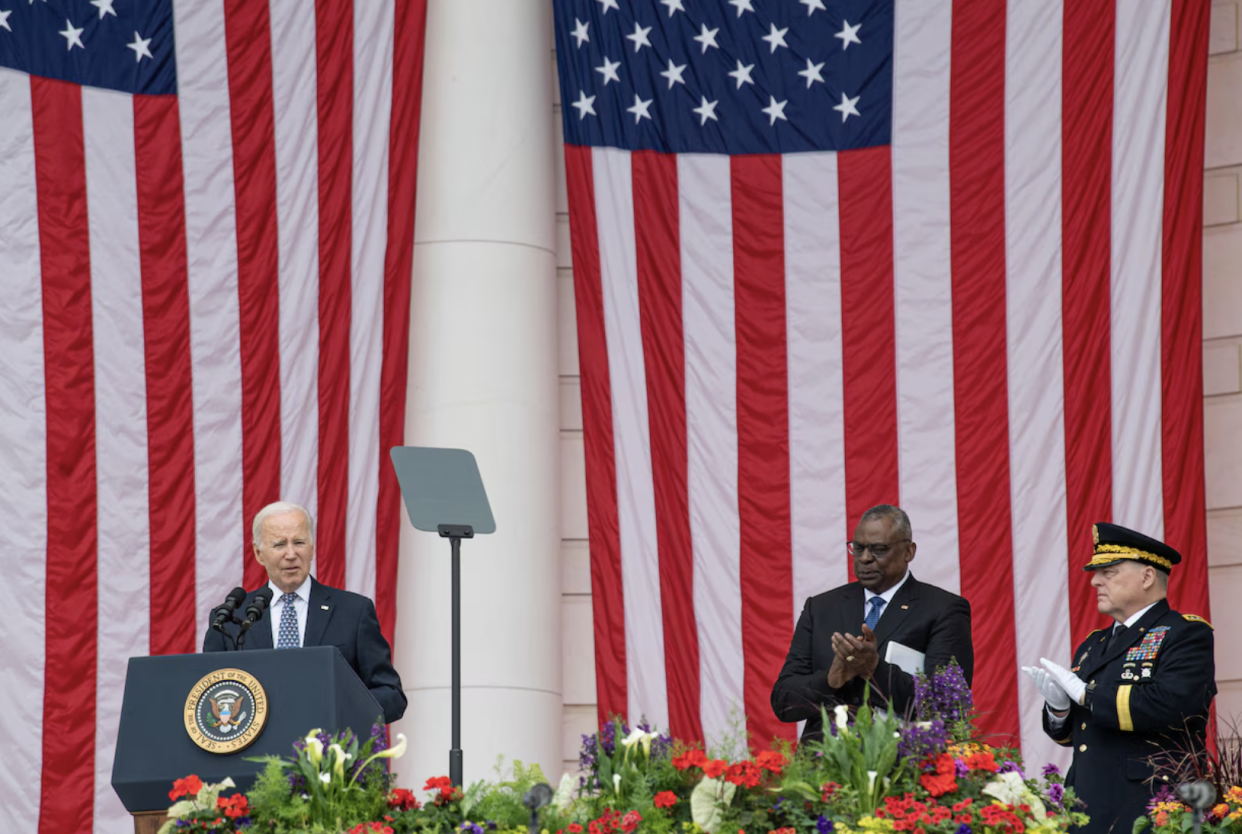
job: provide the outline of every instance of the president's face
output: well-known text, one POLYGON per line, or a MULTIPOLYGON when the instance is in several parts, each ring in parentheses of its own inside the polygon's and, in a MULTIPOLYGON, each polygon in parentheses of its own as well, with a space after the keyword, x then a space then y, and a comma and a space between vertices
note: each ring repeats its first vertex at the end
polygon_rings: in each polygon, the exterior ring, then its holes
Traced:
POLYGON ((261 544, 255 547, 256 559, 264 566, 272 583, 284 593, 291 593, 301 586, 309 574, 314 554, 314 545, 311 539, 308 521, 303 514, 296 510, 287 513, 274 515, 264 520, 261 529, 261 544))

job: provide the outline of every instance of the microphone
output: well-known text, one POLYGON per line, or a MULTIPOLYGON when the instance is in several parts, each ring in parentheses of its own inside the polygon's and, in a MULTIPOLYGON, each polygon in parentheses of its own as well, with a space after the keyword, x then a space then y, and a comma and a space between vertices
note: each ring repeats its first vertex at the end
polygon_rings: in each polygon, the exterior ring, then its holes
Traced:
POLYGON ((246 595, 245 589, 239 586, 234 588, 228 595, 223 604, 217 607, 213 612, 213 619, 212 628, 223 633, 223 625, 230 620, 238 607, 244 602, 246 595))
POLYGON ((242 625, 242 631, 248 630, 253 624, 261 619, 264 612, 270 605, 273 593, 269 586, 265 586, 256 592, 245 612, 246 618, 242 625))
POLYGON ((1215 801, 1216 793, 1211 783, 1204 781, 1181 784, 1177 789, 1178 796, 1196 812, 1201 812, 1211 807, 1215 801))

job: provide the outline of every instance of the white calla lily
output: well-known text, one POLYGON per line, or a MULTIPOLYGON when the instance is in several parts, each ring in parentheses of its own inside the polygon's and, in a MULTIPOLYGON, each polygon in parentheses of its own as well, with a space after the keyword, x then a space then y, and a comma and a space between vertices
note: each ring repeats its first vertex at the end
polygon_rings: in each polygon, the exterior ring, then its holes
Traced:
POLYGON ((834 707, 834 719, 836 727, 840 730, 847 729, 849 715, 847 705, 840 704, 834 707))
POLYGON ((326 785, 330 783, 331 779, 331 774, 327 772, 319 774, 319 780, 326 785))
POLYGON ((397 743, 388 749, 381 751, 370 756, 357 770, 352 781, 356 782, 359 777, 366 769, 369 764, 377 758, 399 758, 404 754, 407 744, 406 736, 401 733, 397 733, 397 743))
POLYGON ((620 790, 622 782, 622 775, 614 772, 613 777, 614 793, 620 796, 620 790))
POLYGON ((329 750, 333 755, 333 772, 343 780, 344 778, 344 766, 348 758, 343 748, 338 743, 334 743, 329 746, 329 750))
POLYGON ((321 729, 315 729, 308 734, 305 739, 307 757, 310 762, 317 767, 322 759, 324 751, 324 746, 318 737, 321 729))

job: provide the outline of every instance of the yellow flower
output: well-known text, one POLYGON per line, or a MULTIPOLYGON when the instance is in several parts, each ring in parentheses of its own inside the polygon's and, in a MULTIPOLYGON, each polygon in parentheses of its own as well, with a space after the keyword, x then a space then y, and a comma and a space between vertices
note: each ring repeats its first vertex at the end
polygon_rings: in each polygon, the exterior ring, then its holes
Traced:
MULTIPOLYGON (((878 819, 872 816, 865 816, 858 821, 858 825, 863 831, 870 832, 890 832, 894 830, 894 826, 892 820, 888 819, 878 819)), ((840 831, 842 827, 838 826, 835 830, 840 831)))
POLYGON ((1230 810, 1228 805, 1224 803, 1220 803, 1213 807, 1211 813, 1218 817, 1223 817, 1228 814, 1230 810))

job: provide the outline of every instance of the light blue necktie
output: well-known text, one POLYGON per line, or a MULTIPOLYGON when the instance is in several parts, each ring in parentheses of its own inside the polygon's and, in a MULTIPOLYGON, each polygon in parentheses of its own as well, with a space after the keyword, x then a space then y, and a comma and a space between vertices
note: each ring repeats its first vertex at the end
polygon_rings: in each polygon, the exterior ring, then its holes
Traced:
POLYGON ((874 630, 881 615, 881 612, 886 603, 885 599, 880 596, 874 596, 868 603, 870 608, 865 617, 864 623, 870 629, 874 630))
POLYGON ((294 604, 298 597, 293 593, 284 593, 280 599, 283 606, 279 629, 279 634, 276 648, 298 648, 301 644, 296 612, 294 604))

